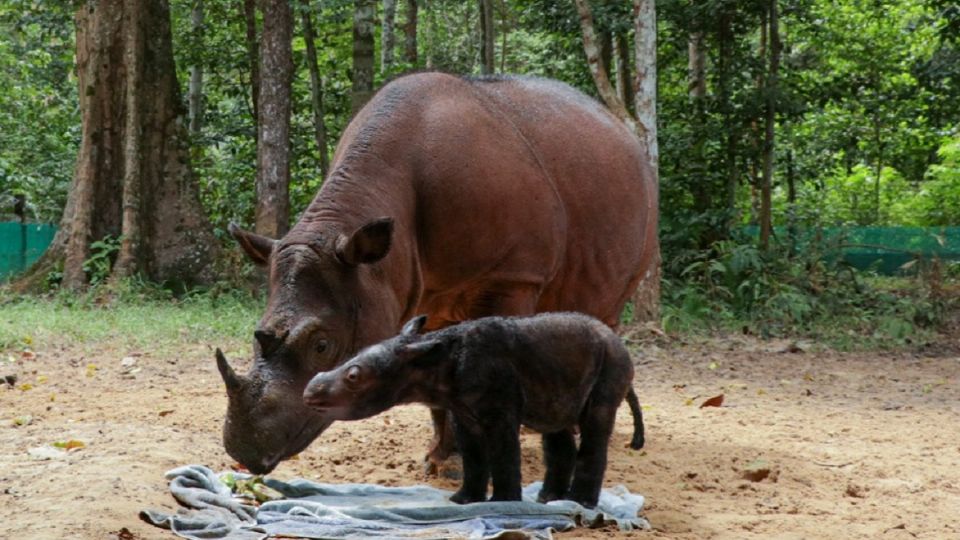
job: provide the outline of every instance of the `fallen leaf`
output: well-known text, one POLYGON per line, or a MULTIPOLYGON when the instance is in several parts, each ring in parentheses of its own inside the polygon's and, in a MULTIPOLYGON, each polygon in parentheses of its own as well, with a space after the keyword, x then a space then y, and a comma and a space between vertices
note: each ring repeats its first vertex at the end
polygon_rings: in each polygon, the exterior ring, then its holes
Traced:
POLYGON ((47 382, 48 381, 48 377, 44 375, 38 375, 36 379, 37 384, 43 384, 47 382))
POLYGON ((693 403, 693 398, 687 398, 685 401, 685 406, 691 406, 693 403))
POLYGON ((32 345, 33 341, 33 340, 31 336, 23 336, 21 339, 24 344, 30 346, 28 345, 32 345))
POLYGON ((708 369, 712 370, 716 370, 719 366, 719 364, 718 363, 714 361, 707 365, 708 369))
POLYGON ((25 349, 21 354, 21 358, 25 360, 32 360, 36 359, 36 353, 31 350, 27 349, 25 349))
POLYGON ((767 392, 763 389, 762 388, 757 390, 757 395, 765 395, 767 392))
POLYGON ((91 363, 86 365, 86 377, 93 377, 98 369, 100 368, 94 364, 91 363))
POLYGON ((163 410, 158 413, 160 417, 164 417, 174 412, 174 410, 163 410))
POLYGON ((814 377, 808 373, 806 373, 803 375, 803 379, 808 382, 812 382, 814 381, 814 377))
POLYGON ((28 391, 32 389, 33 385, 30 383, 24 383, 19 386, 20 391, 28 391))
POLYGON ((704 401, 700 406, 701 409, 705 407, 718 407, 722 406, 724 398, 723 393, 718 395, 710 398, 704 401))
POLYGON ((18 426, 25 426, 31 424, 34 418, 30 415, 22 415, 24 416, 19 416, 13 419, 13 425, 18 426))
POLYGON ((67 441, 61 442, 56 442, 52 443, 52 446, 63 449, 69 451, 75 449, 80 449, 86 446, 84 442, 72 439, 67 441))
POLYGON ((55 393, 51 393, 49 397, 49 401, 51 402, 55 402, 56 398, 56 394, 55 393))

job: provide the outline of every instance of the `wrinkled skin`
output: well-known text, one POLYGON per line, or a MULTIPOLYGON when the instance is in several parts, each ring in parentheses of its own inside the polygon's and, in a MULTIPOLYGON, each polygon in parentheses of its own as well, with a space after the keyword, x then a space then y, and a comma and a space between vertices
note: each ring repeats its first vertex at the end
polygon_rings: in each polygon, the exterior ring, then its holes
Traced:
POLYGON ((464 467, 464 483, 451 500, 458 503, 485 501, 489 477, 493 479, 493 500, 521 500, 519 424, 542 431, 546 474, 538 499, 542 502, 566 498, 592 508, 597 502, 606 466, 607 449, 618 406, 628 394, 635 398, 630 402, 636 427, 631 447, 643 447, 642 415, 631 387, 634 369, 628 352, 617 335, 596 319, 572 313, 550 313, 527 318, 486 317, 434 332, 419 335, 425 317, 413 318, 398 336, 365 349, 337 369, 317 374, 304 390, 303 401, 327 420, 357 420, 376 415, 400 403, 419 402, 453 411, 464 467), (574 430, 580 431, 580 446, 575 445, 574 430))
MULTIPOLYGON (((624 305, 651 267, 656 254, 657 191, 638 139, 600 104, 559 82, 526 78, 467 80, 445 74, 423 73, 397 78, 378 92, 345 129, 324 185, 300 219, 281 240, 273 240, 231 226, 231 233, 248 256, 269 271, 269 303, 255 331, 255 362, 249 374, 237 376, 231 388, 223 441, 229 454, 254 472, 268 473, 278 461, 296 453, 325 427, 322 420, 302 404, 301 393, 312 375, 335 367, 364 347, 394 335, 413 314, 427 313, 430 330, 489 315, 526 315, 547 311, 581 311, 615 327, 624 305)), ((440 464, 453 447, 453 434, 442 409, 433 413, 436 436, 428 459, 440 464)))

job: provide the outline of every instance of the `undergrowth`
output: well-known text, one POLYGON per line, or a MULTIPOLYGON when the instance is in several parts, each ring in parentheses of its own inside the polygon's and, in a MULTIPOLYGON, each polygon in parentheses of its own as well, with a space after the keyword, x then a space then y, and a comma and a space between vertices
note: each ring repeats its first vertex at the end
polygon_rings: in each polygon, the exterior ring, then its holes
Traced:
POLYGON ((913 347, 934 343, 949 315, 957 306, 956 298, 946 292, 950 281, 955 281, 954 272, 937 261, 916 261, 910 265, 911 276, 885 277, 857 270, 844 263, 838 247, 822 242, 810 242, 801 246, 772 246, 766 251, 759 249, 753 242, 721 241, 708 250, 685 252, 665 263, 662 287, 662 325, 670 333, 740 332, 764 338, 791 337, 810 339, 839 350, 913 347))
POLYGON ((206 344, 220 347, 226 342, 243 347, 250 339, 255 325, 263 310, 263 301, 243 292, 220 287, 192 291, 176 296, 163 288, 138 280, 131 280, 118 283, 105 283, 82 292, 55 291, 43 296, 17 296, 0 291, 0 352, 13 352, 42 347, 61 347, 109 342, 118 347, 174 353, 179 346, 187 344, 206 344))

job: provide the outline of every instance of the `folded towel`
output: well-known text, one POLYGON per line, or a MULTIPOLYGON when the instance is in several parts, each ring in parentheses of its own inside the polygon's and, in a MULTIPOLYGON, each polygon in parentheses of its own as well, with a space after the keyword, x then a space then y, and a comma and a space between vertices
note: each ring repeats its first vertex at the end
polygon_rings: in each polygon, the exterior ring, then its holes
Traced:
POLYGON ((645 499, 621 486, 602 491, 597 509, 588 509, 570 501, 556 501, 544 504, 534 502, 541 483, 533 483, 523 490, 523 501, 488 502, 459 505, 449 502, 450 492, 426 486, 388 487, 366 484, 323 484, 300 479, 285 482, 267 477, 262 482, 283 497, 255 506, 236 496, 225 482, 248 481, 253 477, 240 473, 215 473, 202 465, 190 465, 168 471, 171 493, 186 509, 174 514, 145 509, 140 515, 148 523, 171 530, 180 537, 191 539, 217 539, 258 540, 276 535, 316 539, 386 538, 446 539, 451 538, 486 539, 551 539, 551 530, 563 531, 578 527, 597 527, 616 523, 622 531, 649 527, 648 522, 638 515, 645 499))

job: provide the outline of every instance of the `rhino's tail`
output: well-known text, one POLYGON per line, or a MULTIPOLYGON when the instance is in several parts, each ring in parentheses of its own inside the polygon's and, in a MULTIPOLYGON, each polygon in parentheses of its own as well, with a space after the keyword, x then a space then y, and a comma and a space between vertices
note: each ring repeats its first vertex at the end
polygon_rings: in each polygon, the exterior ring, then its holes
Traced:
POLYGON ((633 417, 634 427, 634 434, 629 446, 633 449, 641 449, 644 445, 645 441, 644 432, 644 426, 641 407, 637 396, 634 390, 631 386, 626 396, 626 400, 630 408, 633 417))

